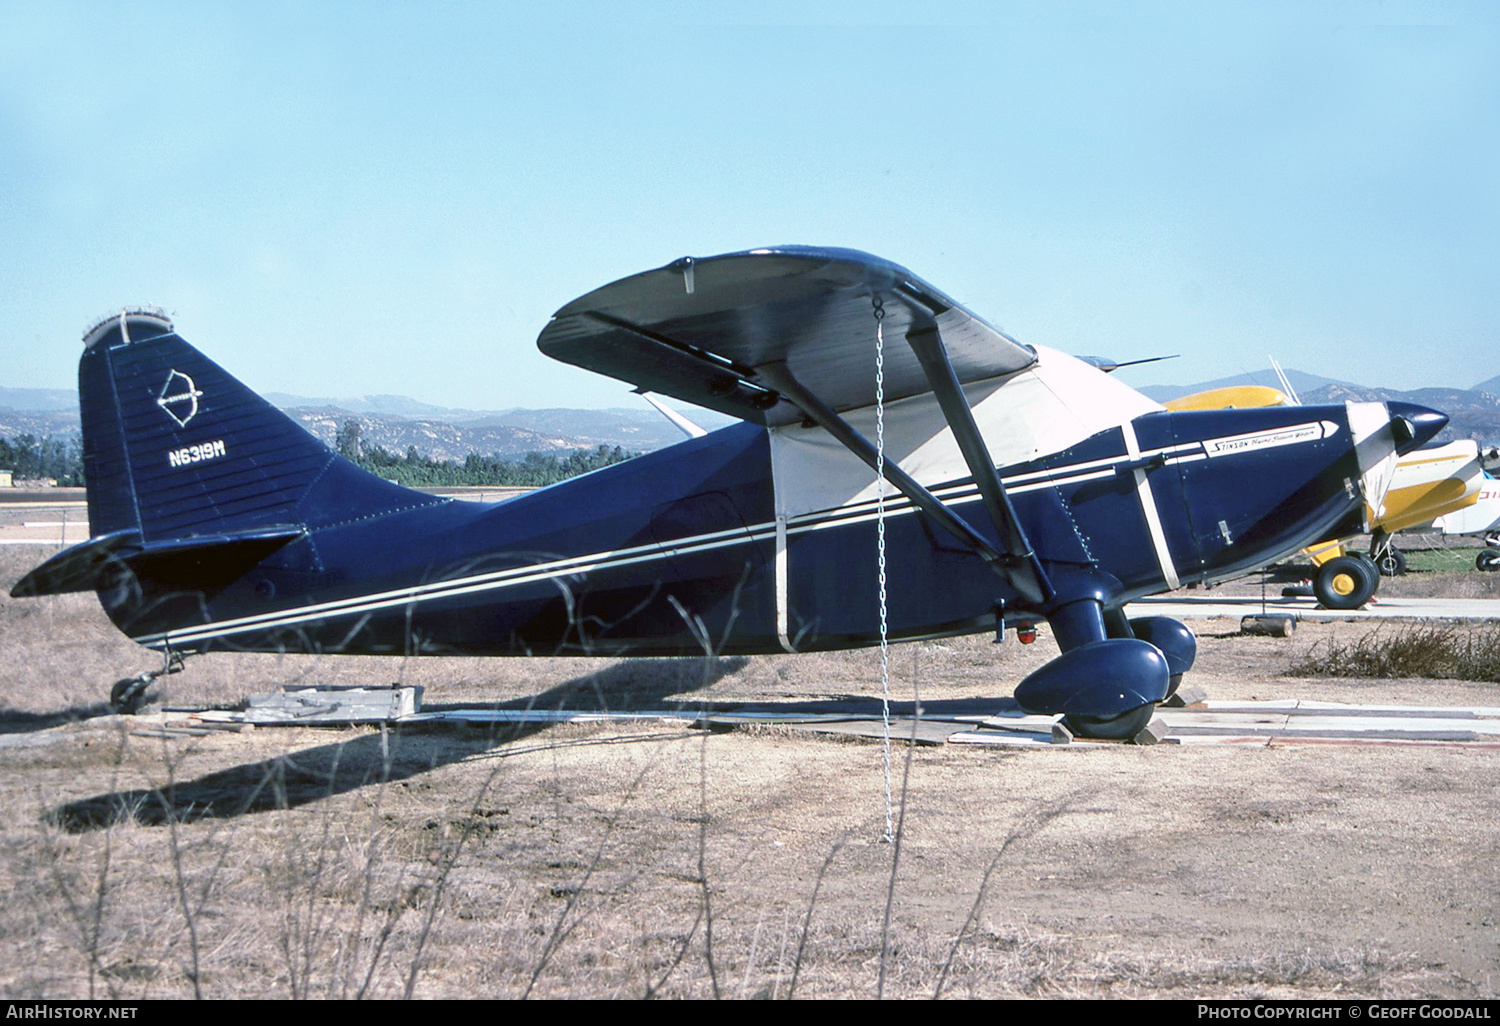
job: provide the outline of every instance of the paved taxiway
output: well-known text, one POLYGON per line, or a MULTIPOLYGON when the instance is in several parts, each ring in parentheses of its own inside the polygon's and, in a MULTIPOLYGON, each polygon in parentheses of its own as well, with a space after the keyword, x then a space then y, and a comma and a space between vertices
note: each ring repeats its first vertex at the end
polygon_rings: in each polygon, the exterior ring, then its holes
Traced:
POLYGON ((1216 596, 1190 597, 1179 594, 1139 600, 1126 607, 1129 616, 1164 615, 1184 620, 1268 614, 1287 614, 1311 619, 1433 619, 1500 620, 1500 599, 1417 598, 1376 596, 1365 608, 1350 610, 1328 610, 1309 597, 1294 598, 1249 596, 1216 596))

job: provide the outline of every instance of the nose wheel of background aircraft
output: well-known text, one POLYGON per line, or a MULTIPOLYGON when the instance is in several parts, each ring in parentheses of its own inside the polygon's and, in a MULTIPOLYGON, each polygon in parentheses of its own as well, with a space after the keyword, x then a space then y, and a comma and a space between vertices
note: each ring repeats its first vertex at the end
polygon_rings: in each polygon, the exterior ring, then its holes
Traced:
POLYGON ((1407 571, 1407 559, 1403 552, 1393 547, 1387 547, 1375 557, 1376 564, 1381 575, 1388 577, 1404 575, 1407 571))
POLYGON ((1500 570, 1500 550, 1488 549, 1480 552, 1476 558, 1476 568, 1481 571, 1491 572, 1500 570))

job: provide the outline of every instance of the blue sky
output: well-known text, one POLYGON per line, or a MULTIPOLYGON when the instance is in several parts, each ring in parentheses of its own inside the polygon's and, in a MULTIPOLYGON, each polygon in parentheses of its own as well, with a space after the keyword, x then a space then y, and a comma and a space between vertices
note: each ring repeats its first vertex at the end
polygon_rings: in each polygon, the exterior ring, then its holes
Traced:
POLYGON ((626 386, 541 358, 534 340, 553 310, 598 284, 678 258, 788 242, 857 247, 901 263, 1023 340, 1122 359, 1181 352, 1183 359, 1127 373, 1132 384, 1187 383, 1265 367, 1268 353, 1289 367, 1391 387, 1470 386, 1500 371, 1500 5, 1476 3, 879 3, 717 3, 22 4, 0 6, 0 385, 56 388, 72 384, 81 329, 122 303, 155 302, 172 312, 183 335, 254 388, 311 395, 406 394, 431 403, 476 408, 638 405, 626 386))

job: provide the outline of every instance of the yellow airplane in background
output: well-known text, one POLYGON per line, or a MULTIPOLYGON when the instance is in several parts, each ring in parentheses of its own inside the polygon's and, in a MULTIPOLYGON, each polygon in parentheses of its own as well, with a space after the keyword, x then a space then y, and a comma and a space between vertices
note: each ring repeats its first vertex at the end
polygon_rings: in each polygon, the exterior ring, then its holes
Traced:
POLYGON ((1294 405, 1284 392, 1267 386, 1245 385, 1219 388, 1196 393, 1163 403, 1166 409, 1173 412, 1266 407, 1294 405))
MULTIPOLYGON (((1399 459, 1382 496, 1367 495, 1366 518, 1372 537, 1369 555, 1349 552, 1344 545, 1349 539, 1334 540, 1303 550, 1315 564, 1314 593, 1327 608, 1352 609, 1360 607, 1374 595, 1381 575, 1391 576, 1405 572, 1406 558, 1389 540, 1397 531, 1429 522, 1476 504, 1484 478, 1477 443, 1469 439, 1421 448, 1399 459)), ((1212 389, 1164 403, 1166 409, 1172 412, 1299 405, 1294 395, 1267 386, 1247 385, 1212 389)))

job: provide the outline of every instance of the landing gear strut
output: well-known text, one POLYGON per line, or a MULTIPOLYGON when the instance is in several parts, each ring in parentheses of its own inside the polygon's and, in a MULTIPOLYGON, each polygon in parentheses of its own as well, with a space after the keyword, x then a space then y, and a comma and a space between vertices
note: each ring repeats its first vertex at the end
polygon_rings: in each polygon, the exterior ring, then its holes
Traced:
POLYGON ((109 703, 111 710, 118 714, 127 715, 136 713, 151 699, 146 690, 161 676, 180 672, 184 667, 184 658, 181 653, 168 649, 165 654, 162 668, 119 680, 111 688, 109 703))
POLYGON ((1080 737, 1110 740, 1135 739, 1149 725, 1157 705, 1165 700, 1195 659, 1196 642, 1187 627, 1164 616, 1127 619, 1118 604, 1104 605, 1109 589, 1100 586, 1094 596, 1077 587, 1084 597, 1054 607, 1047 613, 1062 654, 1025 678, 1015 689, 1015 698, 1023 710, 1032 714, 1061 715, 1068 730, 1080 737))

